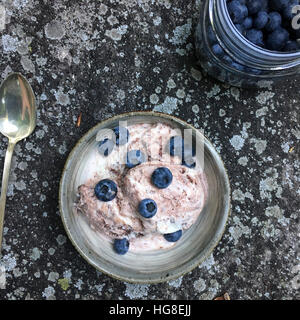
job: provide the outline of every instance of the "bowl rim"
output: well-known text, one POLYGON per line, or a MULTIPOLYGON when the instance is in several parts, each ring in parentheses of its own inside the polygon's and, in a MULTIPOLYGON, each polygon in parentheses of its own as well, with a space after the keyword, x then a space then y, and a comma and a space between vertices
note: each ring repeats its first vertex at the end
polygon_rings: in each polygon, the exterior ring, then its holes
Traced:
POLYGON ((77 149, 77 147, 83 143, 88 135, 99 127, 105 127, 106 123, 114 121, 124 117, 139 116, 153 116, 167 119, 167 120, 182 124, 182 125, 198 132, 199 130, 190 124, 180 118, 173 115, 155 111, 133 111, 129 112, 126 112, 110 117, 99 122, 85 133, 82 136, 76 143, 68 155, 63 168, 59 184, 59 192, 58 196, 60 216, 66 233, 70 241, 77 251, 86 262, 94 267, 95 269, 112 278, 120 281, 135 284, 157 284, 166 282, 177 279, 185 275, 201 265, 215 249, 221 240, 225 232, 231 212, 231 192, 230 179, 222 158, 209 139, 201 132, 200 132, 213 150, 215 151, 224 170, 224 180, 228 189, 228 205, 227 212, 224 213, 225 219, 223 218, 223 223, 214 241, 214 243, 207 251, 197 262, 190 265, 183 271, 167 276, 164 278, 145 280, 119 276, 106 270, 104 270, 90 259, 77 244, 72 235, 67 225, 63 208, 62 194, 64 178, 68 169, 68 165, 77 149))

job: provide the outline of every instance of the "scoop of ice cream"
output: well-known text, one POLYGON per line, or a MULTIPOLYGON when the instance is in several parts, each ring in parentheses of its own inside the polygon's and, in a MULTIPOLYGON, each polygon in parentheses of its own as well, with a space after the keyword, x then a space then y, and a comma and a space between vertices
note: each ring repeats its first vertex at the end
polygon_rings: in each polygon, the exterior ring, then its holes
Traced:
POLYGON ((206 188, 203 182, 203 174, 200 172, 181 165, 158 162, 148 162, 140 165, 130 170, 124 178, 124 191, 134 208, 144 199, 149 198, 153 199, 157 205, 157 213, 152 219, 143 219, 144 233, 154 232, 163 233, 171 233, 180 229, 187 229, 194 223, 203 207, 206 196, 206 188), (151 181, 152 174, 157 168, 166 166, 173 173, 173 182, 165 189, 158 189, 151 181))
POLYGON ((117 195, 115 199, 109 202, 98 201, 94 191, 94 187, 98 180, 93 181, 90 181, 86 184, 79 186, 78 192, 80 197, 76 206, 78 211, 79 211, 86 215, 92 228, 102 232, 110 238, 121 238, 125 236, 129 236, 131 233, 138 234, 142 232, 144 228, 140 219, 134 214, 132 214, 133 210, 130 203, 128 202, 119 186, 117 195))

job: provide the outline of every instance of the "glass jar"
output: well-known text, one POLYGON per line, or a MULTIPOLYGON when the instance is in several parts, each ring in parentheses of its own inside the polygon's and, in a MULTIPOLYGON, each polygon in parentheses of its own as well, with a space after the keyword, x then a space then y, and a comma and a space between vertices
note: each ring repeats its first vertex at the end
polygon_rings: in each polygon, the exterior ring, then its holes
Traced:
POLYGON ((243 36, 234 25, 229 15, 227 8, 226 0, 202 0, 200 3, 200 14, 195 33, 195 43, 197 58, 202 68, 210 75, 221 81, 226 82, 232 85, 242 87, 258 87, 264 81, 271 81, 276 85, 283 79, 300 76, 300 51, 290 52, 282 52, 270 51, 257 46, 252 43, 243 36))

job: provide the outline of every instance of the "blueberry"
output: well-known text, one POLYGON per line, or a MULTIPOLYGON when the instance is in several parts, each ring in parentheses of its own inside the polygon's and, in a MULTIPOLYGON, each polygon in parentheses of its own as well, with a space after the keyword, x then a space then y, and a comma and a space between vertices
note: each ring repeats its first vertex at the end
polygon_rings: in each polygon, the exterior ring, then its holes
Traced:
POLYGON ((285 46, 283 50, 283 51, 288 52, 297 51, 299 49, 299 45, 298 45, 297 41, 288 41, 285 46))
POLYGON ((240 34, 244 35, 245 29, 243 25, 244 24, 235 24, 236 29, 240 32, 240 34))
POLYGON ((115 145, 113 141, 107 138, 105 138, 105 139, 99 142, 98 146, 98 150, 100 154, 106 157, 113 151, 114 145, 115 145))
POLYGON ((230 66, 230 67, 239 71, 244 71, 244 66, 234 61, 229 55, 225 55, 223 58, 224 62, 230 66))
POLYGON ((289 37, 289 33, 284 29, 283 28, 279 28, 277 29, 268 35, 267 42, 266 40, 267 48, 270 50, 278 51, 282 50, 285 46, 287 42, 289 37))
POLYGON ((252 17, 246 17, 242 23, 243 24, 241 24, 244 29, 251 29, 253 25, 253 21, 252 17))
POLYGON ((115 239, 114 242, 113 246, 116 253, 121 255, 125 255, 128 252, 129 248, 129 241, 125 238, 121 239, 115 239))
POLYGON ((151 199, 144 199, 139 203, 138 210, 139 212, 143 217, 148 219, 153 217, 157 212, 157 205, 155 201, 151 199))
POLYGON ((244 71, 244 66, 238 63, 233 61, 230 65, 231 67, 239 71, 244 71))
POLYGON ((169 242, 175 242, 179 240, 181 238, 182 234, 182 230, 178 230, 178 231, 172 233, 166 234, 164 234, 164 238, 169 242))
POLYGON ((281 16, 278 12, 273 12, 269 13, 269 20, 265 27, 266 31, 271 32, 277 29, 281 26, 282 21, 282 17, 281 16))
POLYGON ((130 169, 146 161, 146 157, 143 152, 142 152, 139 150, 132 150, 127 153, 126 162, 126 167, 130 169))
POLYGON ((298 5, 298 1, 293 3, 291 3, 286 7, 282 10, 282 14, 283 18, 289 21, 289 23, 292 19, 296 14, 297 13, 293 13, 293 8, 297 3, 298 5))
POLYGON ((223 61, 230 65, 234 62, 233 61, 232 58, 228 55, 226 55, 223 57, 223 61))
POLYGON ((117 146, 121 145, 125 145, 128 141, 129 139, 129 132, 127 128, 118 126, 120 127, 115 127, 113 130, 115 134, 116 138, 116 144, 117 146))
POLYGON ((171 156, 181 156, 182 153, 184 148, 184 139, 180 136, 174 136, 170 138, 169 145, 169 152, 171 156))
POLYGON ((97 198, 101 201, 106 202, 112 201, 116 196, 117 194, 117 186, 115 182, 111 180, 107 179, 104 179, 97 183, 97 184, 94 189, 95 194, 97 198))
POLYGON ((275 10, 280 11, 287 7, 289 5, 290 1, 291 0, 269 0, 269 4, 270 8, 271 8, 275 10))
POLYGON ((209 42, 212 44, 216 43, 218 42, 214 31, 213 32, 213 28, 210 26, 208 26, 207 30, 207 34, 209 42))
POLYGON ((182 165, 187 166, 185 167, 191 168, 191 169, 196 167, 196 163, 194 159, 190 157, 186 159, 183 159, 182 161, 182 165))
POLYGON ((233 1, 229 2, 227 6, 229 14, 234 24, 235 23, 241 23, 244 19, 244 18, 248 16, 248 10, 246 6, 242 4, 237 0, 231 0, 233 1))
POLYGON ((172 183, 173 177, 172 173, 168 168, 164 167, 160 167, 153 171, 151 179, 152 179, 152 182, 157 188, 162 189, 166 188, 172 183))
POLYGON ((245 72, 250 73, 248 74, 259 75, 262 73, 261 70, 254 68, 249 67, 245 67, 245 72))
POLYGON ((249 15, 252 15, 257 13, 263 9, 265 5, 264 0, 247 0, 247 1, 246 5, 248 9, 249 15))
POLYGON ((254 20, 254 28, 259 29, 263 29, 267 24, 269 20, 269 16, 267 12, 265 11, 259 11, 255 19, 254 20))
POLYGON ((212 50, 215 55, 219 57, 225 56, 224 55, 225 53, 221 46, 219 44, 215 44, 212 46, 212 50))
POLYGON ((254 44, 260 46, 264 46, 263 37, 263 32, 260 30, 254 29, 250 29, 246 31, 246 38, 254 44))
POLYGON ((181 136, 174 136, 170 138, 169 145, 169 152, 171 156, 178 156, 189 155, 195 156, 196 152, 195 148, 191 146, 186 144, 184 140, 181 136))

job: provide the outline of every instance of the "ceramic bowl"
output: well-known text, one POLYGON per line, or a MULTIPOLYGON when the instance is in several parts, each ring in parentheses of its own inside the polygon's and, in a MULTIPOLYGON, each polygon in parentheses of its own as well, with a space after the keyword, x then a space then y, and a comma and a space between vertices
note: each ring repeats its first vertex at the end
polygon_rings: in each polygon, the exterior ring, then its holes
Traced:
POLYGON ((153 112, 132 112, 113 117, 100 123, 87 132, 78 142, 68 157, 61 178, 59 194, 59 201, 61 216, 66 232, 72 243, 84 259, 100 271, 110 276, 127 282, 138 283, 158 283, 177 278, 192 270, 205 260, 220 240, 225 229, 230 210, 230 189, 229 180, 221 158, 207 138, 198 130, 182 120, 169 115, 153 112), (153 123, 160 122, 168 124, 175 128, 184 129, 190 129, 194 136, 199 137, 203 144, 203 156, 204 164, 203 168, 208 182, 208 195, 206 204, 194 225, 183 233, 182 237, 173 248, 140 253, 129 252, 125 255, 119 255, 113 252, 111 243, 98 237, 82 216, 74 212, 74 204, 77 200, 77 190, 79 185, 83 183, 85 166, 95 146, 98 132, 103 129, 110 129, 118 126, 119 121, 127 121, 128 125, 136 123, 153 123))

